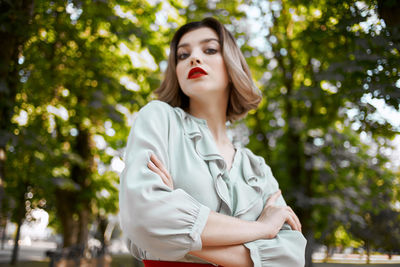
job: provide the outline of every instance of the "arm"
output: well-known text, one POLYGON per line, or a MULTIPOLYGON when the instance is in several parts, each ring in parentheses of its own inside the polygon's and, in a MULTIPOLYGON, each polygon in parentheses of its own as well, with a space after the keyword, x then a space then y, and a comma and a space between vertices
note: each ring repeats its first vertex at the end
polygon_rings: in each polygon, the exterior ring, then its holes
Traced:
POLYGON ((275 238, 285 222, 287 222, 295 231, 301 231, 301 225, 299 220, 291 208, 287 206, 276 206, 275 203, 281 195, 281 191, 280 190, 270 196, 262 212, 257 221, 248 221, 225 215, 212 211, 210 213, 206 224, 201 235, 203 246, 219 246, 243 244, 252 241, 260 239, 270 239, 275 238))
POLYGON ((189 251, 199 251, 204 246, 218 246, 240 244, 261 238, 268 238, 265 230, 259 222, 250 222, 211 212, 209 208, 203 205, 181 189, 174 190, 163 182, 162 178, 146 166, 150 162, 150 154, 156 154, 168 167, 169 163, 168 147, 171 107, 158 101, 142 108, 133 125, 128 141, 125 159, 125 169, 121 175, 119 200, 120 208, 120 222, 124 235, 134 244, 154 257, 166 260, 177 260, 184 257, 189 251))
MULTIPOLYGON (((288 222, 294 229, 300 230, 301 226, 296 215, 288 206, 276 206, 275 203, 282 200, 280 190, 268 197, 264 209, 257 222, 249 222, 232 217, 211 212, 201 235, 203 246, 202 250, 188 252, 193 255, 213 263, 224 266, 253 266, 253 261, 256 266, 263 266, 260 254, 267 255, 271 253, 271 257, 277 254, 276 251, 283 251, 271 262, 281 262, 288 257, 284 254, 288 252, 284 249, 277 250, 278 246, 284 247, 285 243, 281 237, 277 242, 274 237, 279 236, 279 229, 281 229, 284 222, 288 222), (269 243, 263 245, 262 242, 257 245, 247 241, 238 241, 238 238, 245 237, 255 237, 259 233, 264 233, 264 236, 256 239, 268 238, 273 241, 272 251, 267 249, 271 247, 269 243), (252 228, 248 228, 249 224, 253 224, 252 228), (246 246, 241 244, 246 243, 246 246), (259 245, 260 251, 258 249, 259 245)), ((159 175, 164 183, 173 189, 173 181, 171 177, 160 160, 156 157, 152 155, 148 164, 149 169, 159 175)), ((296 258, 291 257, 291 261, 284 261, 287 262, 296 263, 296 258)), ((300 266, 295 264, 290 266, 300 266)))
POLYGON ((306 244, 306 240, 299 231, 283 230, 278 233, 276 238, 270 239, 261 239, 241 245, 208 247, 204 247, 199 251, 191 251, 189 254, 196 256, 207 261, 221 266, 238 267, 261 267, 265 266, 272 267, 290 266, 297 267, 303 267, 305 263, 304 250, 306 244))
MULTIPOLYGON (((276 237, 272 239, 261 239, 243 244, 249 249, 251 257, 255 267, 267 266, 272 267, 286 266, 303 267, 305 263, 305 249, 307 241, 306 240, 300 231, 292 231, 296 229, 289 223, 284 225, 284 227, 278 231, 276 237)), ((270 167, 262 159, 265 173, 267 174, 268 182, 263 198, 267 206, 271 198, 276 197, 275 202, 275 206, 286 208, 292 210, 286 204, 282 196, 277 197, 274 193, 271 197, 271 192, 278 190, 279 186, 271 171, 270 167)), ((260 217, 264 216, 265 208, 260 217)), ((297 217, 292 217, 293 220, 298 220, 297 217)))
MULTIPOLYGON (((270 196, 262 213, 257 221, 248 221, 225 215, 212 211, 210 211, 206 224, 201 234, 202 245, 205 247, 216 246, 226 246, 242 244, 259 239, 265 239, 274 238, 282 227, 286 221, 294 229, 300 231, 301 225, 297 217, 289 206, 276 206, 275 203, 281 195, 281 191, 279 190, 271 196, 270 196)), ((173 182, 172 178, 162 162, 153 154, 150 159, 147 165, 149 169, 160 176, 165 185, 173 189, 173 182)))
MULTIPOLYGON (((292 221, 290 224, 297 228, 302 228, 298 220, 297 216, 293 217, 289 215, 294 212, 288 207, 279 207, 275 206, 276 201, 281 197, 281 191, 276 191, 267 201, 264 209, 258 220, 266 220, 270 224, 261 223, 257 221, 268 235, 269 232, 270 237, 266 239, 261 238, 252 242, 242 242, 246 245, 241 244, 228 246, 221 246, 203 247, 201 251, 192 251, 188 253, 213 263, 223 266, 237 267, 254 266, 304 266, 304 254, 305 240, 300 231, 287 230, 285 231, 278 231, 275 229, 281 229, 283 222, 278 219, 283 217, 278 213, 286 212, 289 214, 288 221, 292 221)), ((213 235, 218 235, 218 231, 224 233, 226 225, 222 225, 215 233, 209 230, 214 226, 206 227, 210 220, 211 214, 202 234, 202 240, 209 240, 213 238, 213 235), (203 233, 209 231, 206 235, 203 233)), ((234 227, 240 227, 239 224, 234 227)), ((251 231, 256 229, 249 229, 251 231)))
POLYGON ((185 256, 189 251, 201 249, 202 245, 200 236, 208 218, 209 208, 201 204, 183 190, 172 190, 164 184, 158 175, 149 170, 146 166, 152 153, 156 154, 168 166, 169 161, 168 154, 168 138, 172 108, 165 103, 157 102, 150 103, 140 110, 131 129, 125 155, 125 167, 120 179, 119 205, 120 209, 120 224, 125 237, 142 250, 146 252, 141 257, 145 257, 146 253, 163 260, 176 260, 185 256))
POLYGON ((212 263, 217 264, 220 266, 239 267, 252 267, 253 263, 250 255, 250 251, 243 245, 233 245, 231 246, 205 247, 200 251, 192 251, 188 253, 195 256, 196 256, 205 260, 212 263))
POLYGON ((260 267, 264 266, 273 267, 288 266, 299 267, 303 267, 305 263, 305 247, 307 242, 303 235, 299 231, 287 230, 281 230, 277 235, 277 237, 272 239, 262 239, 243 244, 249 249, 251 258, 254 264, 254 267, 260 267))

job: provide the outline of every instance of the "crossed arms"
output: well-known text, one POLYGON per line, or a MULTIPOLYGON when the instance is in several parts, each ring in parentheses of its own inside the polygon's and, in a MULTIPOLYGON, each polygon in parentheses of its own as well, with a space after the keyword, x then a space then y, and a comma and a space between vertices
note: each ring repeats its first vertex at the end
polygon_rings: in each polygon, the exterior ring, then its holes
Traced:
MULTIPOLYGON (((276 200, 280 197, 281 191, 279 190, 268 199, 262 212, 257 221, 248 221, 239 219, 212 211, 210 213, 205 226, 201 235, 202 249, 188 253, 210 262, 227 267, 228 266, 253 266, 253 262, 250 256, 250 251, 242 244, 260 239, 270 239, 275 238, 285 222, 289 224, 294 231, 301 231, 301 224, 297 216, 289 206, 279 206, 275 205, 276 200)), ((153 153, 148 164, 148 168, 160 176, 165 185, 173 190, 173 180, 163 164, 153 153)))

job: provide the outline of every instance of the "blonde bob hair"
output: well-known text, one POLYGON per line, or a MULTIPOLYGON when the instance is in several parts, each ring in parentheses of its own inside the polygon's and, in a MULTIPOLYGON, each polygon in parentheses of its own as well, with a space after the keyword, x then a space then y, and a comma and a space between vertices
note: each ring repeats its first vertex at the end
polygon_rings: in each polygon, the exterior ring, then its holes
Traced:
POLYGON ((236 43, 234 38, 230 32, 217 20, 213 18, 206 18, 201 21, 191 22, 180 27, 174 35, 170 45, 170 51, 167 68, 165 73, 165 77, 159 88, 155 90, 159 100, 166 102, 175 107, 180 107, 185 110, 189 107, 189 97, 184 94, 180 87, 176 73, 177 57, 177 47, 182 36, 186 33, 200 28, 207 27, 215 31, 218 36, 222 52, 222 56, 224 60, 230 83, 230 89, 228 105, 226 113, 227 120, 232 122, 242 118, 246 115, 248 111, 257 107, 262 98, 261 92, 253 83, 250 71, 245 59, 236 43))

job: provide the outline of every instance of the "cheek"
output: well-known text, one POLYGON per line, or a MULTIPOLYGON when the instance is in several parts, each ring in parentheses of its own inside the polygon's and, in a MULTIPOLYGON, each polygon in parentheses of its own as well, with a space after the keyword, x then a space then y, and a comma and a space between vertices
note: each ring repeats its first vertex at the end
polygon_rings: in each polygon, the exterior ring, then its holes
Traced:
POLYGON ((178 64, 176 67, 176 73, 178 80, 178 81, 180 85, 183 80, 184 72, 184 70, 181 65, 182 64, 178 64))
POLYGON ((218 63, 215 65, 218 66, 218 71, 220 76, 225 79, 228 80, 228 75, 226 67, 223 59, 222 58, 218 59, 218 63))

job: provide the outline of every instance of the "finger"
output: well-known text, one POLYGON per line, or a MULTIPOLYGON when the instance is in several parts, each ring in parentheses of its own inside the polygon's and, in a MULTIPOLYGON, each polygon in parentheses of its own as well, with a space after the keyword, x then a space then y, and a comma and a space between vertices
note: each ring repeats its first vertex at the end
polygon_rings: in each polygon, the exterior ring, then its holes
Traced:
MULTIPOLYGON (((172 189, 173 191, 173 182, 172 178, 167 171, 163 172, 159 167, 155 165, 155 163, 153 162, 158 160, 154 155, 153 153, 148 164, 148 167, 153 171, 159 175, 164 183, 166 185, 172 189)), ((159 161, 158 161, 161 165, 162 167, 162 163, 159 161)))
POLYGON ((149 161, 147 165, 150 170, 151 170, 160 176, 162 175, 162 173, 160 169, 151 161, 149 161))
POLYGON ((293 230, 301 231, 301 225, 296 215, 293 211, 288 205, 286 208, 286 209, 288 213, 288 217, 287 220, 288 224, 290 221, 290 225, 293 230))
POLYGON ((151 161, 150 161, 147 166, 148 166, 150 170, 151 170, 160 176, 164 184, 166 184, 168 187, 170 183, 169 179, 161 172, 161 170, 151 161))
POLYGON ((271 196, 269 198, 266 203, 266 206, 273 205, 275 204, 276 200, 280 197, 281 193, 281 190, 279 190, 276 192, 271 196))
POLYGON ((168 185, 167 183, 168 187, 170 187, 173 191, 173 182, 170 180, 168 180, 168 185))
POLYGON ((168 171, 165 167, 163 163, 154 155, 156 154, 151 154, 151 157, 150 158, 157 167, 169 178, 171 177, 168 171))
POLYGON ((292 209, 290 206, 289 208, 292 214, 292 216, 296 223, 298 227, 299 231, 301 231, 302 227, 301 223, 298 217, 292 209))
POLYGON ((286 222, 290 225, 293 230, 295 230, 300 231, 300 230, 297 225, 297 224, 291 214, 290 214, 287 219, 286 222))
POLYGON ((298 222, 294 213, 293 212, 290 216, 292 219, 295 225, 295 226, 294 230, 302 232, 301 231, 301 227, 298 222))
POLYGON ((158 174, 159 172, 160 174, 160 171, 155 165, 152 161, 149 161, 147 165, 149 169, 158 174))

